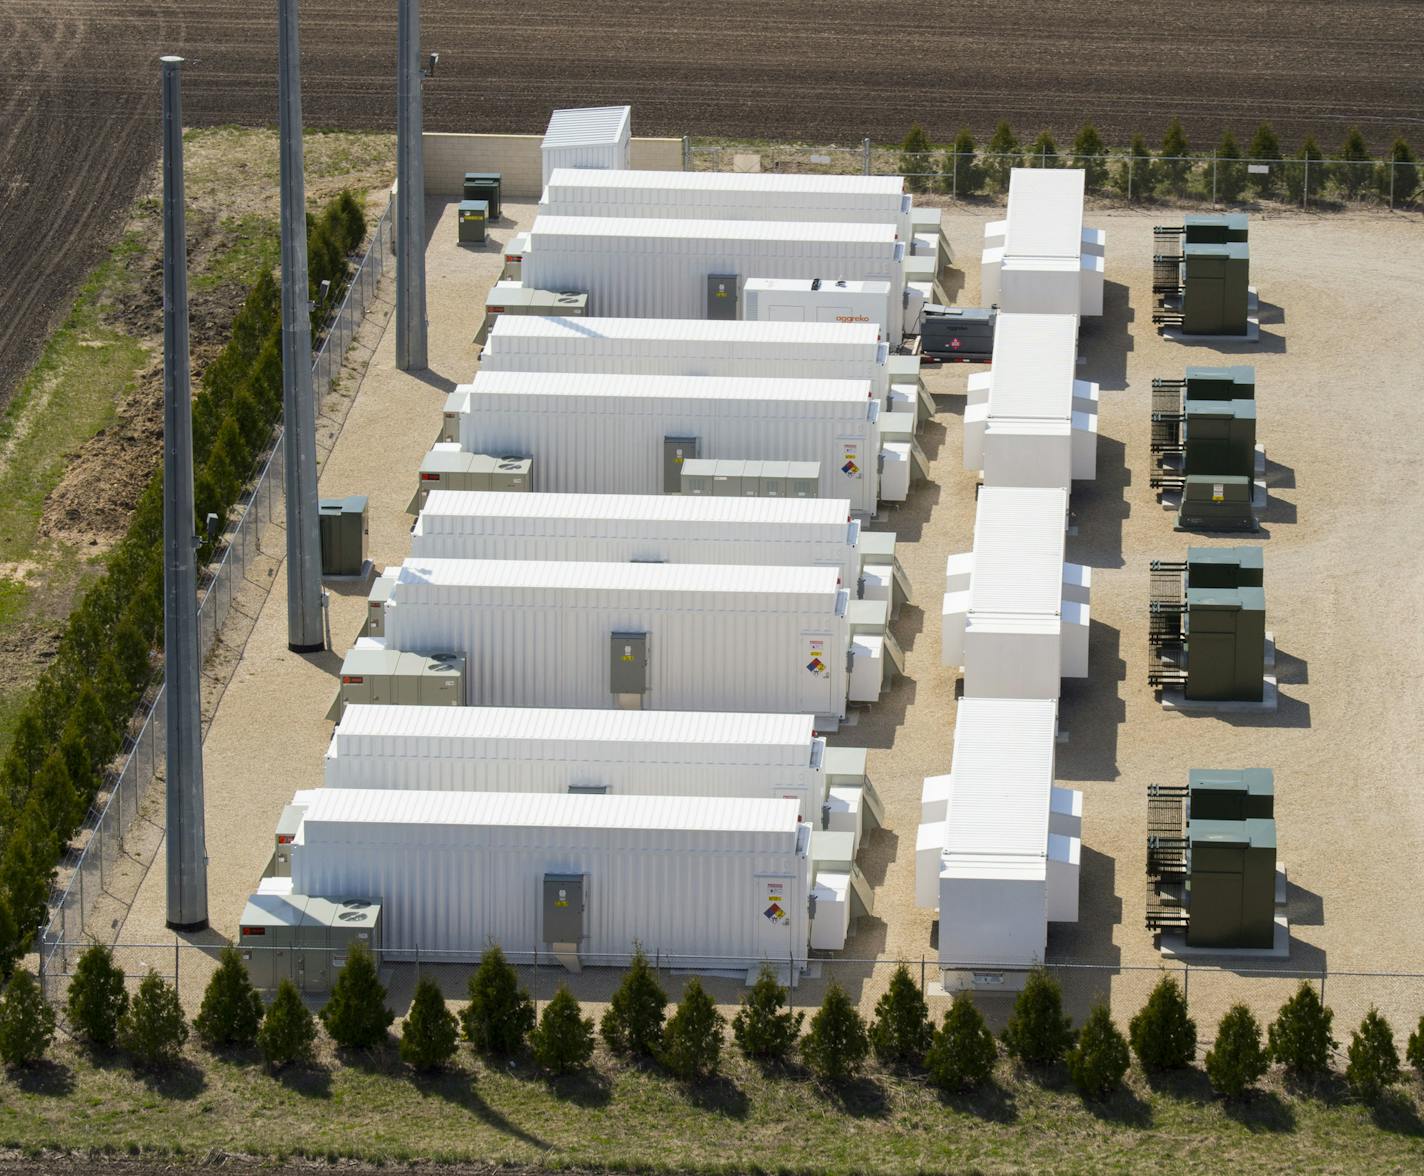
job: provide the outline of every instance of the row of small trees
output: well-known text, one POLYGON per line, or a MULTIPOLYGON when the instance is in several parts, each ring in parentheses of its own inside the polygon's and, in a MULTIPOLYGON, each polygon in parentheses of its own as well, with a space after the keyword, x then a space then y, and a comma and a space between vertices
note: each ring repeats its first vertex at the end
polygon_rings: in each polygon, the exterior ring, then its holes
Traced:
MULTIPOLYGON (((832 1083, 854 1077, 872 1054, 881 1065, 923 1074, 942 1090, 970 1091, 990 1081, 1001 1051, 1031 1071, 1063 1065, 1085 1098, 1108 1098, 1121 1086, 1134 1057, 1150 1073, 1189 1069, 1196 1064, 1198 1032, 1177 979, 1164 975, 1122 1034, 1105 1004, 1096 1006, 1078 1030, 1064 1011, 1059 984, 1044 971, 1030 974, 998 1041, 968 994, 957 995, 938 1027, 908 969, 899 965, 868 1022, 834 982, 803 1032, 805 1013, 790 1009, 787 989, 765 967, 730 1022, 733 1042, 745 1057, 764 1064, 787 1064, 796 1054, 815 1077, 832 1083)), ((421 978, 399 1035, 399 1055, 415 1069, 437 1069, 450 1063, 462 1038, 483 1054, 509 1059, 527 1051, 548 1074, 568 1074, 589 1065, 595 1046, 595 1024, 564 985, 536 1018, 535 1005, 498 947, 490 947, 469 980, 467 1005, 452 1013, 434 980, 421 978)), ((370 1049, 385 1044, 394 1019, 370 952, 358 945, 349 953, 328 1000, 314 1018, 290 980, 284 980, 266 1008, 235 949, 225 948, 192 1027, 210 1048, 258 1049, 270 1067, 310 1061, 320 1024, 338 1047, 370 1049)), ((719 1071, 729 1023, 695 977, 674 1009, 645 955, 639 949, 603 1014, 596 1033, 614 1055, 654 1062, 685 1081, 704 1081, 719 1071)), ((67 1015, 76 1034, 100 1049, 123 1048, 145 1067, 172 1065, 190 1033, 174 987, 150 971, 130 999, 124 974, 107 947, 94 945, 81 956, 67 994, 67 1015)), ((1316 1080, 1330 1073, 1337 1043, 1332 1037, 1333 1013, 1304 982, 1264 1031, 1247 1006, 1237 1004, 1224 1015, 1203 1064, 1212 1087, 1225 1098, 1240 1098, 1277 1063, 1294 1079, 1316 1080)), ((0 999, 0 1058, 12 1065, 29 1065, 43 1056, 55 1034, 55 1016, 32 975, 17 970, 0 999)), ((1375 1099, 1401 1077, 1400 1059, 1388 1021, 1371 1007, 1346 1049, 1345 1081, 1360 1098, 1375 1099)), ((1406 1045, 1406 1062, 1424 1075, 1423 1017, 1406 1045)))
MULTIPOLYGON (((126 533, 107 558, 105 572, 92 583, 68 619, 55 656, 19 710, 9 751, 0 760, 0 976, 8 976, 44 917, 58 859, 103 787, 105 768, 121 747, 125 731, 153 671, 152 652, 163 640, 162 567, 163 504, 160 469, 142 494, 126 533)), ((280 289, 268 272, 256 282, 234 320, 230 341, 205 369, 193 409, 197 534, 209 511, 226 520, 267 445, 282 408, 280 289)), ((361 246, 366 227, 362 206, 345 192, 309 221, 309 267, 314 297, 324 288, 339 290, 348 276, 348 255, 361 246)), ((203 559, 213 554, 211 542, 204 540, 203 559)), ((319 299, 313 314, 327 313, 319 299)))
POLYGON ((1308 166, 1315 177, 1311 191, 1319 192, 1328 180, 1343 196, 1356 200, 1370 190, 1387 199, 1408 203, 1421 191, 1416 155, 1404 137, 1397 137, 1384 160, 1375 160, 1358 128, 1350 128, 1337 152, 1328 160, 1313 135, 1307 135, 1296 156, 1285 156, 1280 140, 1268 122, 1260 123, 1244 152, 1232 132, 1225 131, 1209 156, 1196 158, 1180 120, 1173 120, 1155 154, 1141 135, 1134 135, 1126 151, 1110 152, 1091 122, 1079 128, 1064 158, 1052 133, 1044 130, 1030 144, 1021 141, 1007 121, 1001 121, 982 150, 966 127, 941 154, 918 123, 901 144, 899 166, 912 192, 939 190, 969 197, 987 190, 1005 192, 1013 167, 1082 167, 1089 190, 1109 190, 1141 200, 1161 191, 1185 196, 1195 184, 1210 195, 1214 169, 1216 198, 1230 203, 1243 197, 1301 199, 1308 166), (1271 163, 1266 173, 1249 173, 1245 160, 1271 163))

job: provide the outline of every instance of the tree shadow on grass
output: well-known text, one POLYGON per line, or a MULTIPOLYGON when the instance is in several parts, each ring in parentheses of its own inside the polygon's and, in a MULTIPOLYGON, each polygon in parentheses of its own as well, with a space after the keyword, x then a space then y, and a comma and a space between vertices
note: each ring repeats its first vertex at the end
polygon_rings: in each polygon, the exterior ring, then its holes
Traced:
POLYGON ((1424 1123, 1412 1098, 1402 1090, 1390 1089, 1378 1096, 1370 1106, 1371 1120, 1379 1129, 1416 1138, 1424 1137, 1424 1123))
POLYGON ((1122 1086, 1106 1099, 1083 1098, 1081 1102, 1083 1107, 1097 1119, 1120 1126, 1146 1129, 1152 1127, 1153 1117, 1151 1106, 1128 1087, 1122 1086))
POLYGON ((419 1092, 428 1097, 438 1097, 472 1115, 491 1128, 540 1151, 550 1151, 553 1145, 517 1126, 486 1102, 478 1091, 475 1073, 467 1069, 454 1066, 439 1070, 410 1073, 410 1080, 419 1092))
POLYGON ((172 1064, 160 1067, 147 1067, 135 1066, 133 1072, 150 1090, 164 1098, 179 1101, 188 1101, 200 1095, 207 1086, 205 1074, 196 1064, 187 1058, 181 1058, 172 1064))
POLYGON ((1297 1122, 1295 1111, 1274 1091, 1251 1090, 1240 1098, 1223 1100, 1222 1105, 1223 1114, 1253 1133, 1287 1133, 1296 1130, 1297 1122))
POLYGON ((554 1097, 586 1109, 598 1109, 608 1105, 612 1098, 612 1084, 608 1077, 597 1069, 590 1067, 576 1072, 560 1075, 548 1075, 544 1080, 547 1088, 554 1097))
POLYGON ((73 1071, 65 1065, 43 1058, 27 1066, 12 1068, 8 1071, 10 1079, 24 1093, 63 1097, 73 1092, 75 1082, 73 1071))
POLYGON ((1216 1096, 1205 1073, 1194 1066, 1182 1069, 1146 1071, 1144 1075, 1145 1082, 1154 1094, 1199 1105, 1206 1105, 1216 1101, 1216 1096))
POLYGON ((855 1118, 884 1118, 889 1112, 889 1102, 887 1090, 879 1081, 867 1076, 861 1076, 837 1082, 825 1081, 818 1083, 818 1089, 824 1098, 833 1103, 843 1112, 855 1118))
POLYGON ((272 1072, 272 1077, 283 1086, 301 1097, 313 1099, 327 1099, 331 1097, 332 1072, 328 1066, 313 1062, 288 1065, 272 1072))
POLYGON ((990 1123, 1007 1124, 1015 1122, 1018 1116, 1015 1093, 992 1080, 971 1091, 939 1091, 938 1095, 942 1106, 990 1123))
POLYGON ((688 1102, 699 1109, 739 1120, 745 1119, 749 1113, 750 1101, 744 1091, 726 1075, 716 1074, 700 1080, 682 1084, 688 1102))

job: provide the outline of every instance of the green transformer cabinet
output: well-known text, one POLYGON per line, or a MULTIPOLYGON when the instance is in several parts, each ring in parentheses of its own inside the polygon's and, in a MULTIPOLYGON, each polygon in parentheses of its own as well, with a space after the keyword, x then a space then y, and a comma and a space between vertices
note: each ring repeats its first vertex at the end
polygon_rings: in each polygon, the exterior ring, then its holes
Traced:
POLYGON ((1248 241, 1248 217, 1241 213, 1214 213, 1210 214, 1192 214, 1184 217, 1184 243, 1188 245, 1197 244, 1215 244, 1244 243, 1248 241))
POLYGON ((1188 366, 1185 372, 1185 399, 1190 400, 1255 400, 1255 368, 1250 365, 1217 366, 1188 366))
POLYGON ((1254 485, 1251 477, 1240 475, 1214 475, 1188 474, 1183 481, 1176 530, 1227 531, 1256 531, 1258 526, 1253 507, 1254 485))
POLYGON ((501 215, 501 200, 502 174, 498 172, 465 172, 463 180, 462 199, 468 201, 485 201, 488 206, 488 216, 490 220, 498 220, 501 215))
POLYGON ((489 217, 489 207, 487 201, 477 200, 464 200, 458 206, 458 241, 462 244, 476 244, 485 242, 487 234, 487 224, 489 217))
POLYGON ((319 523, 322 569, 323 576, 356 576, 362 573, 367 559, 369 531, 367 513, 368 499, 364 496, 350 496, 343 498, 319 499, 319 523))
POLYGON ((1188 335, 1246 335, 1248 331, 1249 287, 1249 247, 1244 241, 1221 244, 1188 244, 1183 247, 1182 264, 1182 332, 1188 335))
POLYGON ((1188 547, 1186 566, 1188 588, 1213 589, 1264 588, 1264 570, 1263 549, 1258 546, 1237 546, 1233 547, 1188 547))
POLYGON ((1229 475, 1250 478, 1254 475, 1257 413, 1254 400, 1215 400, 1190 398, 1186 401, 1183 434, 1183 472, 1187 475, 1229 475))
POLYGON ((1191 769, 1188 776, 1189 814, 1190 819, 1225 821, 1274 818, 1274 773, 1269 769, 1191 769))

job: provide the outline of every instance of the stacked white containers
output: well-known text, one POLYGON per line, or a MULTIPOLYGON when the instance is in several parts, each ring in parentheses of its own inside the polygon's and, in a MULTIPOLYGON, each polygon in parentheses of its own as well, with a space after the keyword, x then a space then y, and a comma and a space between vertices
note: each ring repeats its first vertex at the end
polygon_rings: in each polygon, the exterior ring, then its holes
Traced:
POLYGON ((860 569, 860 523, 850 519, 847 500, 654 495, 510 493, 433 491, 412 530, 411 559, 466 559, 689 563, 759 566, 815 566, 835 568, 843 586, 854 588, 860 569))
POLYGON ((292 849, 292 890, 303 894, 379 896, 382 904, 383 956, 401 958, 439 950, 446 959, 474 960, 494 941, 510 953, 555 952, 584 964, 625 964, 636 943, 663 960, 700 968, 749 967, 749 960, 805 961, 809 936, 810 828, 799 821, 795 799, 620 796, 322 789, 313 794, 292 849))
POLYGON ((996 322, 991 371, 970 375, 964 421, 964 465, 967 470, 981 471, 985 486, 1021 486, 1068 487, 1073 479, 1095 478, 1097 437, 1097 384, 1075 379, 1079 318, 1072 314, 1029 314, 1001 312, 996 322))
POLYGON ((1105 233, 1083 227, 1084 170, 1078 169, 1015 169, 1011 173, 1007 218, 986 225, 981 263, 981 300, 1006 312, 1102 315, 1105 233))
POLYGON ((605 317, 709 318, 709 279, 720 280, 739 297, 747 277, 848 279, 890 282, 887 337, 897 345, 903 332, 905 242, 898 239, 894 224, 808 221, 755 221, 561 216, 542 214, 534 222, 520 273, 525 287, 586 293, 590 315, 605 317))
POLYGON ((712 459, 820 462, 820 497, 848 499, 856 513, 872 514, 879 497, 879 407, 868 380, 811 380, 480 371, 469 388, 468 409, 460 420, 459 443, 467 452, 532 457, 534 486, 549 492, 658 494, 677 490, 669 481, 665 441, 670 438, 692 438, 698 443, 697 457, 712 459))
POLYGON ((939 909, 939 959, 947 987, 1016 986, 1025 970, 1044 962, 1048 922, 1077 921, 1081 835, 1081 795, 1053 787, 1057 703, 1051 700, 965 698, 958 706, 951 773, 925 780, 916 857, 916 905, 939 909), (997 968, 1017 973, 1007 978, 997 968))
POLYGON ((627 106, 558 109, 552 113, 542 144, 542 184, 547 185, 552 174, 559 169, 628 169, 630 164, 631 108, 627 106))
POLYGON ((1089 627, 1089 570, 1064 563, 1067 492, 1063 489, 983 487, 977 501, 973 552, 949 557, 942 613, 942 665, 963 668, 965 697, 1057 699, 1063 677, 1086 677, 1089 627))
POLYGON ((613 685, 614 634, 643 636, 643 709, 765 711, 845 718, 848 687, 849 599, 834 568, 463 560, 407 560, 396 575, 385 609, 385 647, 403 652, 452 652, 467 657, 468 704, 485 706, 609 707, 624 693, 613 685))

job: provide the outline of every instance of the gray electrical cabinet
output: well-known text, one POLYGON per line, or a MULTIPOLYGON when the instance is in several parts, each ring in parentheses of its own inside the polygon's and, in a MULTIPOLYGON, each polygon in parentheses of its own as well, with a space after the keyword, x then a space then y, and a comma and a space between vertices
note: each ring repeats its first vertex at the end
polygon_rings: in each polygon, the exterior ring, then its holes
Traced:
POLYGON ((739 317, 738 304, 738 279, 736 275, 714 274, 707 276, 707 319, 712 320, 735 320, 739 317))
POLYGON ((668 494, 678 494, 683 492, 681 483, 683 466, 686 461, 698 458, 699 440, 694 437, 665 436, 663 442, 663 493, 668 494))
POLYGON ((1254 400, 1218 400, 1194 399, 1189 397, 1185 403, 1182 472, 1187 475, 1230 475, 1250 478, 1254 476, 1257 429, 1256 405, 1254 400))
POLYGON ((319 500, 319 525, 322 571, 323 576, 355 576, 361 574, 367 559, 369 529, 367 515, 367 499, 364 495, 319 500))
POLYGON ((742 497, 744 469, 747 463, 733 460, 717 460, 712 482, 712 492, 714 496, 742 497))
POLYGON ((757 496, 771 498, 783 498, 788 496, 787 484, 789 473, 790 463, 777 461, 760 462, 757 496))
POLYGON ((306 913, 307 897, 303 895, 257 893, 247 900, 239 926, 238 947, 255 988, 273 991, 283 979, 296 980, 295 957, 311 931, 306 913))
POLYGON ((1274 820, 1253 818, 1233 821, 1189 819, 1186 829, 1191 863, 1188 879, 1189 915, 1185 941, 1192 947, 1269 949, 1274 943, 1275 925, 1276 834, 1274 820))
POLYGON ((585 876, 573 874, 546 874, 543 879, 543 940, 545 944, 570 946, 576 949, 584 938, 585 890, 585 876))
POLYGON ((1242 213, 1187 214, 1183 219, 1184 244, 1222 244, 1248 241, 1249 227, 1248 215, 1242 213))
POLYGON ((690 459, 682 463, 680 481, 680 494, 692 496, 708 496, 713 494, 713 481, 718 463, 709 459, 690 459))
POLYGON ((327 941, 330 952, 330 971, 333 984, 346 961, 352 946, 359 943, 369 949, 379 967, 381 950, 381 904, 371 899, 348 898, 340 900, 311 900, 326 903, 322 910, 322 917, 327 927, 327 941))
POLYGON ((341 667, 339 692, 327 714, 328 719, 338 722, 346 707, 351 704, 449 706, 464 705, 466 662, 464 656, 453 654, 428 655, 377 649, 353 649, 346 654, 341 667))
POLYGON ((787 485, 789 498, 819 498, 820 470, 820 462, 790 462, 788 466, 787 485))
POLYGON ((615 632, 610 637, 610 693, 616 696, 641 696, 647 692, 648 684, 647 633, 615 632))

